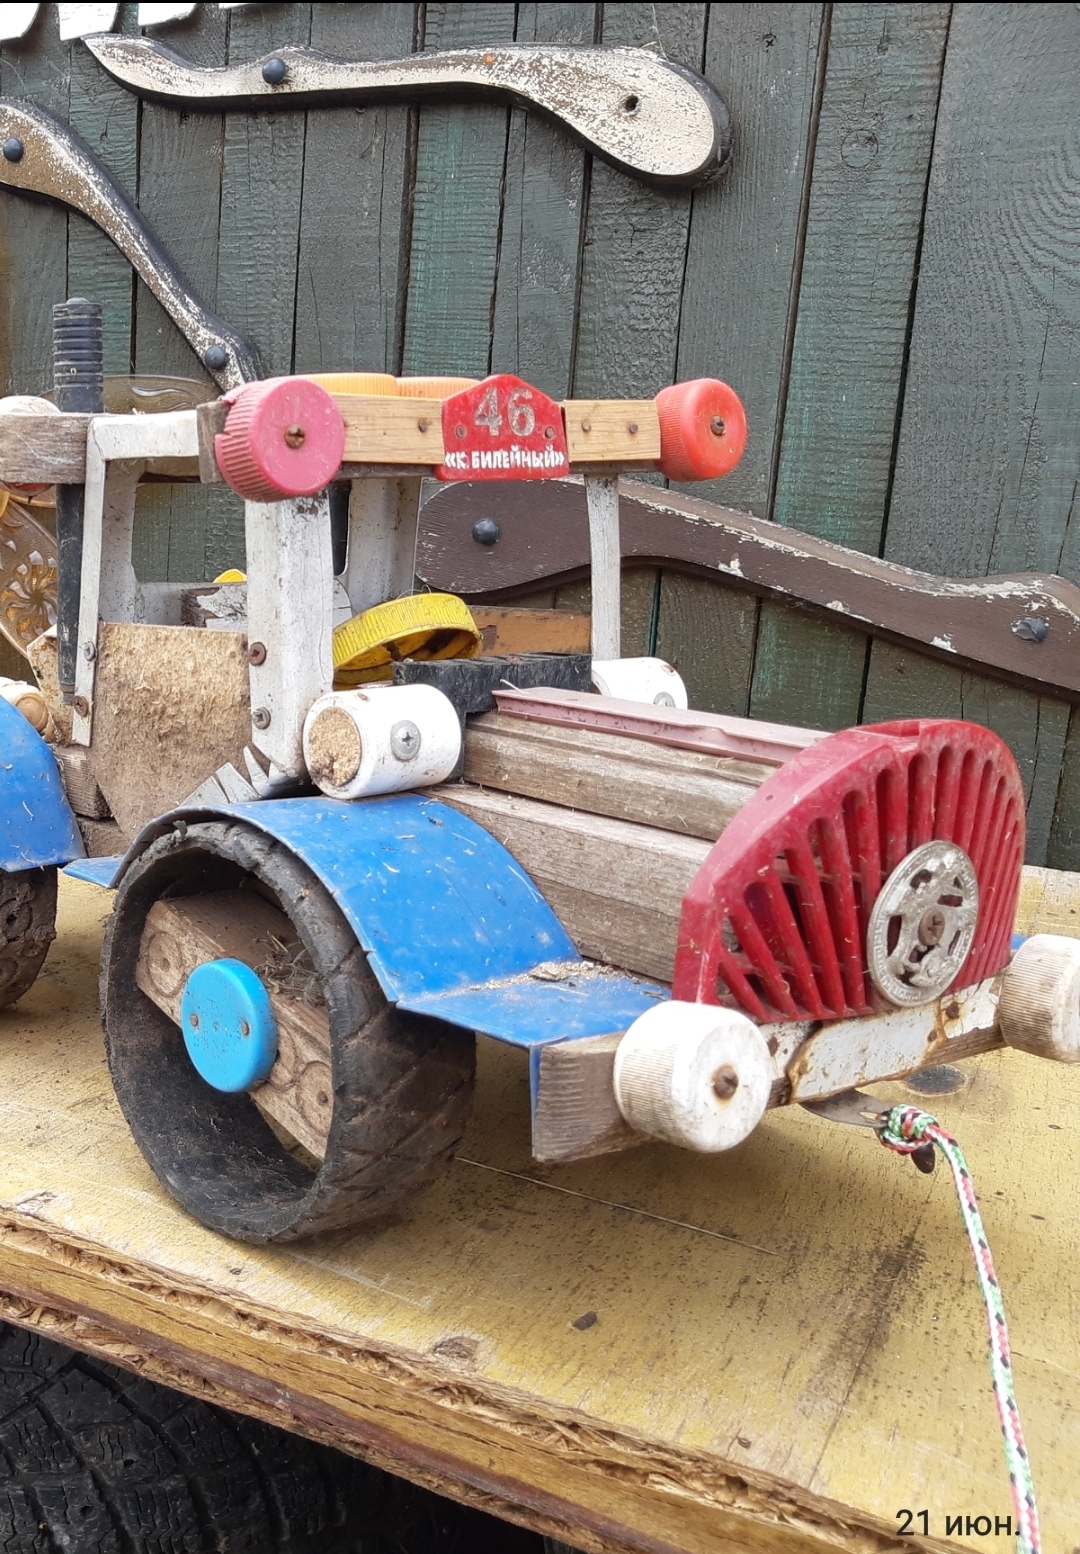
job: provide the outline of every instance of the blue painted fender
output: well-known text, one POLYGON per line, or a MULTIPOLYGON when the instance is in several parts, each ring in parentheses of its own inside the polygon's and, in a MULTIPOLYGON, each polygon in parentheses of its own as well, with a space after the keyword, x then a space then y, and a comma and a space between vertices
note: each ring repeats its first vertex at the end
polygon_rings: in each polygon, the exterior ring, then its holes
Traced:
POLYGON ((666 988, 626 974, 583 967, 577 948, 532 880, 506 849, 475 822, 434 799, 407 793, 349 803, 316 796, 176 810, 143 829, 112 883, 118 884, 135 858, 180 819, 241 820, 286 844, 324 883, 350 923, 387 998, 404 1009, 426 1014, 526 1047, 626 1029, 639 1014, 669 994, 666 988))
POLYGON ((17 709, 0 697, 0 871, 9 872, 50 865, 62 865, 85 854, 78 828, 64 791, 57 765, 49 746, 17 709))

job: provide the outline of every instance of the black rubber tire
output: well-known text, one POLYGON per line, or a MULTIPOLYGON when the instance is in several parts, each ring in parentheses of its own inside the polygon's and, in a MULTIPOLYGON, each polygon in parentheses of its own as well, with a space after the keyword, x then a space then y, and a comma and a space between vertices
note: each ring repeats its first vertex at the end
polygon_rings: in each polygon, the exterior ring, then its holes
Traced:
POLYGON ((401 1012, 387 1003, 350 925, 318 878, 282 844, 243 822, 209 821, 178 825, 152 844, 126 875, 117 893, 103 948, 101 999, 109 1064, 117 1096, 137 1143, 159 1178, 180 1203, 207 1226, 253 1244, 289 1240, 347 1226, 379 1216, 442 1174, 459 1142, 471 1109, 475 1063, 475 1036, 443 1021, 401 1012), (189 895, 241 887, 268 892, 293 923, 312 963, 329 1015, 334 1100, 326 1154, 320 1170, 302 1163, 280 1142, 247 1094, 224 1094, 205 1084, 189 1061, 179 1028, 136 985, 136 969, 143 926, 153 903, 166 895, 189 895))
POLYGON ((384 1522, 391 1480, 353 1458, 169 1389, 10 1325, 0 1323, 0 1548, 7 1554, 255 1554, 328 1554, 335 1548, 367 1546, 354 1536, 384 1522))
POLYGON ((30 988, 40 971, 55 935, 57 895, 57 871, 54 866, 14 872, 0 872, 0 1008, 12 1004, 30 988))

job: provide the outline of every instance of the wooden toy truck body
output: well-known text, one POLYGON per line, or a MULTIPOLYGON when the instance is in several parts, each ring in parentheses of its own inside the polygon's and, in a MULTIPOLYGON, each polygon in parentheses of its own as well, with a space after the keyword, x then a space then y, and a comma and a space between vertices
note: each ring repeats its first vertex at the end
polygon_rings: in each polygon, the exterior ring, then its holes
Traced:
MULTIPOLYGON (((571 769, 583 750, 598 757, 594 789, 646 793, 642 812, 606 821, 528 797, 485 806, 466 741, 466 783, 444 797, 410 794, 351 803, 293 795, 306 778, 301 734, 307 710, 332 684, 331 626, 335 587, 327 494, 246 505, 247 593, 243 635, 190 629, 180 634, 182 585, 139 582, 132 564, 135 491, 144 475, 220 480, 213 450, 223 411, 217 404, 161 415, 26 418, 19 455, 0 469, 0 478, 85 483, 85 521, 76 687, 71 742, 120 766, 141 739, 134 720, 145 717, 163 769, 177 765, 171 804, 143 800, 142 826, 124 858, 79 860, 69 814, 35 747, 6 785, 5 813, 36 793, 35 818, 8 836, 2 869, 27 867, 27 839, 53 825, 53 845, 31 853, 34 866, 60 865, 100 883, 118 885, 160 841, 204 822, 239 822, 293 854, 321 881, 341 909, 388 1001, 403 1010, 525 1046, 531 1057, 534 1151, 541 1160, 570 1160, 643 1141, 617 1104, 612 1076, 620 1036, 641 1013, 669 996, 665 983, 623 954, 620 969, 582 962, 580 948, 603 961, 604 936, 577 920, 570 890, 553 888, 565 926, 521 867, 552 855, 576 827, 580 859, 626 884, 644 913, 671 892, 687 886, 710 849, 650 820, 649 784, 701 786, 701 761, 671 749, 670 726, 697 727, 716 781, 741 781, 749 794, 822 738, 812 732, 643 708, 642 782, 625 732, 605 750, 603 730, 588 732, 569 698, 546 733, 548 772, 571 769), (106 712, 107 678, 126 662, 128 689, 142 676, 143 701, 106 712), (165 651, 181 637, 220 682, 208 686, 165 651), (223 735, 199 722, 223 697, 232 704, 223 735), (415 833, 438 829, 439 848, 419 847, 415 833), (236 705, 242 707, 243 749, 237 750, 236 705)), ((758 1018, 774 1070, 769 1105, 819 1101, 861 1084, 1002 1045, 997 1012, 1005 966, 909 1009, 876 1005, 855 1018, 758 1018)), ((412 588, 421 478, 444 459, 439 401, 339 397, 347 443, 338 479, 352 481, 345 586, 355 612, 412 588)), ((594 654, 618 658, 619 550, 617 473, 650 467, 661 451, 653 402, 564 405, 571 470, 584 475, 592 541, 594 654)), ((157 978, 145 930, 137 986, 176 1021, 183 978, 201 961, 229 955, 256 965, 269 936, 289 930, 285 915, 263 897, 207 897, 203 903, 161 899, 149 917, 170 976, 157 978)), ((318 1160, 334 1135, 334 1062, 326 1010, 273 993, 280 1042, 273 1074, 254 1094, 259 1107, 318 1160)), ((513 764, 515 731, 504 712, 482 726, 513 764)), ((483 781, 512 794, 537 794, 536 783, 492 780, 490 761, 483 781)))

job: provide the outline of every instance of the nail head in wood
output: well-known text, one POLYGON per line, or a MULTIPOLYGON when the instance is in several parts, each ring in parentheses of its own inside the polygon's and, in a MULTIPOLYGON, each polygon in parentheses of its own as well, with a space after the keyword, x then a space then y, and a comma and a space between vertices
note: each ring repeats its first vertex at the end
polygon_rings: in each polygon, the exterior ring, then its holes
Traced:
POLYGON ((266 645, 261 642, 254 642, 250 644, 248 651, 248 659, 249 663, 255 666, 261 665, 265 662, 267 655, 266 645))

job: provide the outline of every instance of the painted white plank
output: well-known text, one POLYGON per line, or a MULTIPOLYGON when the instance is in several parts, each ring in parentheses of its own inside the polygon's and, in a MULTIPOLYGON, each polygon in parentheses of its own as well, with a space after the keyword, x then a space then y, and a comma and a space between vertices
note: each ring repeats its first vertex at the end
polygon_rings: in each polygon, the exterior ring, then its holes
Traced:
POLYGON ((621 657, 621 553, 618 483, 616 476, 586 476, 584 482, 588 513, 591 561, 592 633, 592 656, 601 660, 615 660, 621 657))
POLYGON ((329 507, 326 494, 272 504, 245 503, 245 525, 248 583, 248 643, 265 647, 265 658, 250 667, 253 746, 264 754, 281 773, 299 777, 305 773, 302 746, 303 721, 314 700, 333 686, 332 641, 333 583, 329 507))
MULTIPOLYGON (((99 33, 110 31, 114 23, 118 6, 114 4, 88 3, 62 3, 58 5, 59 21, 59 36, 62 41, 68 41, 99 33)), ((19 7, 3 7, 4 10, 23 8, 19 7)))

